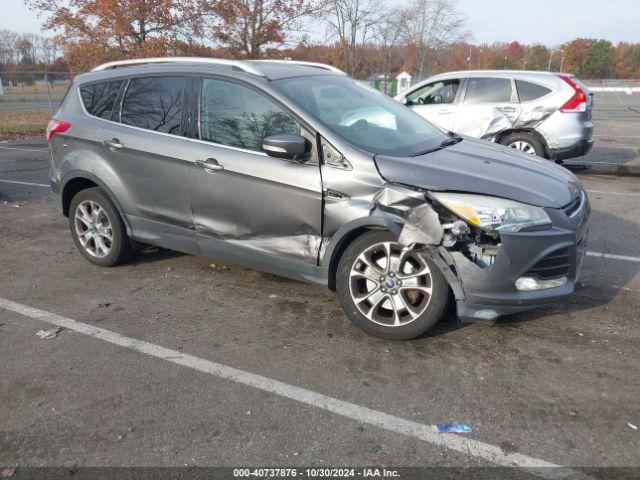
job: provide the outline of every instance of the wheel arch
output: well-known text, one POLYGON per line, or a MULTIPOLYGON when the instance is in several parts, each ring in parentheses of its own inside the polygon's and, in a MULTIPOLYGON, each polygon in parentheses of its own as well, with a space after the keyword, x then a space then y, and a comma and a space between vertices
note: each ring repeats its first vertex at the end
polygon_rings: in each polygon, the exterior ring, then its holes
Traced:
POLYGON ((402 222, 400 218, 391 217, 366 217, 350 222, 339 229, 333 236, 329 245, 322 258, 322 263, 327 272, 327 285, 330 290, 336 291, 336 276, 338 264, 342 255, 351 243, 365 233, 372 230, 385 230, 389 231, 398 237, 402 228, 402 222))
POLYGON ((105 193, 113 203, 121 217, 126 229, 127 235, 131 237, 132 231, 130 225, 124 212, 112 191, 96 176, 88 172, 83 172, 75 171, 67 174, 63 179, 61 189, 61 205, 63 214, 68 217, 70 204, 74 196, 81 191, 89 188, 93 188, 97 187, 104 191, 105 193))
POLYGON ((495 139, 495 143, 502 144, 502 139, 511 134, 518 133, 524 133, 531 134, 537 138, 541 143, 544 149, 545 158, 551 158, 551 153, 546 139, 541 133, 536 130, 532 128, 513 128, 502 131, 498 134, 495 139))

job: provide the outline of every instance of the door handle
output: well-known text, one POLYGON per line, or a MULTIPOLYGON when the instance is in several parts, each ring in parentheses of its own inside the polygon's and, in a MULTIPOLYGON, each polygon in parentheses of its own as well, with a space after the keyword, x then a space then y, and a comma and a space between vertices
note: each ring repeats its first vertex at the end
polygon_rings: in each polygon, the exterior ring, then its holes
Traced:
POLYGON ((451 110, 447 109, 442 109, 437 112, 440 114, 449 114, 454 113, 451 110))
POLYGON ((196 160, 195 163, 196 166, 203 168, 208 171, 220 171, 224 170, 224 167, 218 163, 218 161, 214 158, 209 158, 205 160, 196 160))
POLYGON ((514 107, 498 107, 498 111, 499 110, 505 113, 512 113, 516 111, 516 108, 514 107))
POLYGON ((123 149, 123 144, 116 138, 114 138, 110 140, 103 140, 102 144, 113 151, 123 149))

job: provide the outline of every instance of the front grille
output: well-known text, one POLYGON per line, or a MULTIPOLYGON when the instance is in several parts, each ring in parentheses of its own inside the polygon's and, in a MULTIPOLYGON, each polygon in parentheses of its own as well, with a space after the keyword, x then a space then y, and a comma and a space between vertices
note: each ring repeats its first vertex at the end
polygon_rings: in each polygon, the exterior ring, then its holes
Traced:
POLYGON ((564 248, 555 251, 546 256, 525 273, 526 276, 535 276, 544 279, 556 278, 561 276, 568 275, 570 266, 569 257, 569 248, 564 248))

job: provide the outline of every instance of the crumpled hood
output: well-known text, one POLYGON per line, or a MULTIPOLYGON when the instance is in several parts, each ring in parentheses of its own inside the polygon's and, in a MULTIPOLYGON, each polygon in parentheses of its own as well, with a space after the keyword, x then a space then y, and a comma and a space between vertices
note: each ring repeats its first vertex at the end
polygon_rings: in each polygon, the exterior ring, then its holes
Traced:
POLYGON ((398 157, 376 156, 375 161, 382 176, 389 181, 436 191, 447 190, 483 194, 505 198, 536 206, 558 208, 565 206, 577 197, 582 189, 581 184, 572 173, 551 161, 521 153, 511 148, 465 137, 463 141, 437 151, 416 157, 398 157))

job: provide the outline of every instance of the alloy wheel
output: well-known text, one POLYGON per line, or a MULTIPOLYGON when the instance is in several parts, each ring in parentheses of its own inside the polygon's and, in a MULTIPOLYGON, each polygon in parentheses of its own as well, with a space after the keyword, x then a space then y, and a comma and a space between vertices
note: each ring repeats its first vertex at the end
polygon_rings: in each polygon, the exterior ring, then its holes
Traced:
POLYGON ((384 326, 393 327, 407 325, 423 314, 429 305, 432 295, 433 282, 430 269, 424 258, 415 252, 405 249, 401 244, 393 242, 382 242, 369 247, 358 256, 350 271, 349 284, 351 297, 360 312, 371 321, 384 326))
POLYGON ((97 258, 105 258, 110 252, 112 247, 113 237, 113 232, 111 223, 104 209, 97 202, 90 200, 86 200, 78 204, 75 213, 75 230, 80 243, 86 252, 97 258))
POLYGON ((515 141, 509 144, 508 146, 523 152, 523 153, 527 153, 535 155, 536 153, 535 148, 529 143, 528 142, 519 140, 520 141, 515 141))

